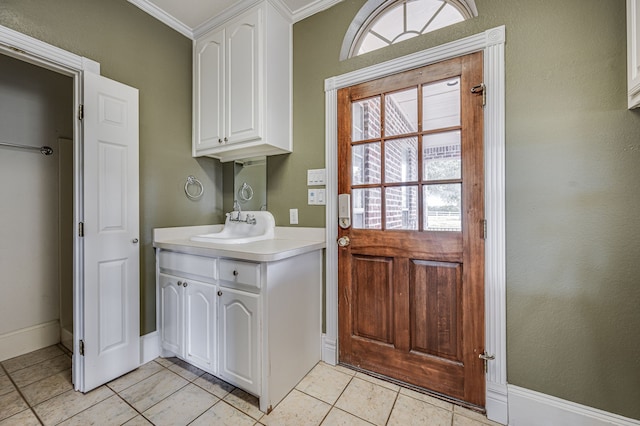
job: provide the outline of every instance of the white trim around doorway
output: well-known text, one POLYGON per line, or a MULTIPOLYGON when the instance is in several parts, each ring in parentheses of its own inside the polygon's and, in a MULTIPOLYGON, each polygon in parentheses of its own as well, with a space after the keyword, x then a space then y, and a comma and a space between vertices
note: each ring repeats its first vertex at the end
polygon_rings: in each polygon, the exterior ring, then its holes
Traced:
POLYGON ((325 80, 325 157, 327 177, 326 219, 326 331, 323 337, 322 360, 334 365, 338 362, 338 290, 337 245, 332 243, 337 239, 337 94, 338 89, 460 56, 480 51, 484 52, 484 83, 487 89, 487 104, 484 111, 485 212, 488 226, 485 247, 485 347, 487 354, 495 356, 495 360, 489 363, 486 378, 486 408, 488 418, 506 424, 508 419, 507 388, 506 373, 507 369, 506 350, 506 265, 505 242, 505 64, 504 49, 506 33, 506 26, 500 26, 469 37, 325 80))

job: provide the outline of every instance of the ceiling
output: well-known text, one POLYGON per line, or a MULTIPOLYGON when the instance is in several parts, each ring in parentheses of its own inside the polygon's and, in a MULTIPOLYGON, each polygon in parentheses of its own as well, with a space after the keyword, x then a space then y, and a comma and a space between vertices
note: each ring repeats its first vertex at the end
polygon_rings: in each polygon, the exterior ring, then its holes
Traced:
MULTIPOLYGON (((188 37, 193 39, 237 14, 259 2, 259 0, 128 0, 128 1, 162 22, 188 37)), ((284 14, 290 18, 292 22, 296 22, 328 8, 343 0, 272 0, 273 4, 284 14)))

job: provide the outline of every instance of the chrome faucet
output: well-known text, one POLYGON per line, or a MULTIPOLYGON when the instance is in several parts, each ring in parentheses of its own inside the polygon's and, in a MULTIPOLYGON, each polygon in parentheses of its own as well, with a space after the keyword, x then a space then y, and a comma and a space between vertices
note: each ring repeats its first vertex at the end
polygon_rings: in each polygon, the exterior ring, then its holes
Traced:
POLYGON ((251 225, 255 225, 257 222, 254 214, 247 213, 245 219, 241 219, 241 210, 240 203, 236 200, 234 200, 234 202, 233 211, 237 211, 237 215, 235 220, 229 212, 228 216, 229 214, 229 221, 234 222, 241 222, 246 223, 251 225))

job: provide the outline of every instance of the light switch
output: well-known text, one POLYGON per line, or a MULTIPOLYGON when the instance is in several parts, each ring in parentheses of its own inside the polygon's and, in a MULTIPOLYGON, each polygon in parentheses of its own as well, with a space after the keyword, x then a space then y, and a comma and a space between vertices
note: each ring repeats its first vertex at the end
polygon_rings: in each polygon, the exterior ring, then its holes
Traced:
POLYGON ((290 224, 298 224, 298 209, 290 209, 290 224))
POLYGON ((311 186, 326 185, 326 169, 309 169, 307 172, 307 185, 311 186))
POLYGON ((326 205, 326 189, 317 189, 316 191, 316 195, 315 200, 317 205, 326 205))
POLYGON ((317 204, 317 189, 308 189, 308 205, 313 205, 317 204))

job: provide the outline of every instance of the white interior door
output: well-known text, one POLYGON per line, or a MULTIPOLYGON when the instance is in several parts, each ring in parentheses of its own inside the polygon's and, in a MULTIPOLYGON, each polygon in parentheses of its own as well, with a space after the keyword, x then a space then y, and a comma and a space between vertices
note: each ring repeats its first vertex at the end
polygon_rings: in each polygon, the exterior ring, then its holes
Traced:
POLYGON ((84 72, 83 164, 84 176, 83 200, 84 210, 84 266, 81 293, 75 296, 76 310, 81 319, 80 329, 75 329, 76 349, 74 359, 75 389, 86 392, 138 367, 140 362, 139 301, 139 171, 138 146, 139 131, 138 112, 138 90, 89 72, 84 72), (78 354, 80 346, 84 346, 84 355, 78 354))

